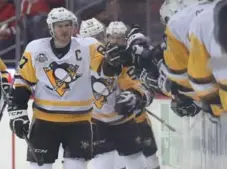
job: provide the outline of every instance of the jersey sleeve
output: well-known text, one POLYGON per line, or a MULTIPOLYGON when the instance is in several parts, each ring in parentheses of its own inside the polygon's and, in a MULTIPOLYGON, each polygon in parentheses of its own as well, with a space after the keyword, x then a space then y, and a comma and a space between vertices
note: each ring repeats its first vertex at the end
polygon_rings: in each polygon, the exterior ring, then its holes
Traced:
POLYGON ((99 42, 92 44, 90 46, 90 54, 91 58, 90 69, 95 72, 100 73, 101 73, 102 69, 102 65, 104 58, 104 56, 97 50, 98 48, 101 44, 102 43, 97 43, 99 42))
POLYGON ((23 109, 27 109, 28 105, 29 104, 27 104, 32 93, 32 86, 34 86, 37 82, 38 81, 36 77, 35 70, 35 68, 33 64, 33 50, 31 50, 35 47, 31 44, 33 42, 30 42, 27 46, 19 63, 18 71, 17 72, 14 76, 14 87, 10 94, 12 99, 12 103, 11 104, 16 106, 19 108, 23 109))
POLYGON ((199 97, 205 98, 210 96, 213 94, 217 93, 218 89, 218 87, 214 79, 212 72, 209 68, 208 66, 208 62, 210 57, 210 55, 207 50, 206 42, 204 42, 203 37, 205 34, 203 33, 202 26, 198 24, 193 24, 190 29, 190 53, 188 65, 188 74, 190 81, 191 84, 193 88, 197 93, 199 97))
POLYGON ((187 68, 189 52, 185 45, 174 35, 173 30, 168 27, 167 26, 165 33, 166 49, 164 52, 164 58, 165 62, 168 72, 168 77, 173 81, 184 87, 191 89, 190 83, 188 81, 187 72, 187 68))
MULTIPOLYGON (((188 74, 190 82, 193 88, 202 101, 204 101, 210 106, 211 110, 214 115, 219 116, 224 110, 221 105, 220 97, 219 92, 219 87, 215 79, 211 70, 208 66, 208 62, 211 55, 209 51, 208 53, 209 46, 209 42, 204 37, 208 36, 207 33, 206 29, 205 29, 203 21, 195 20, 195 23, 191 25, 190 30, 190 53, 188 65, 188 74)), ((205 24, 205 25, 209 27, 209 26, 205 24)))
POLYGON ((125 66, 122 70, 121 74, 119 75, 118 82, 119 88, 122 90, 133 90, 140 93, 143 97, 145 93, 145 91, 140 82, 141 81, 135 80, 134 80, 129 76, 127 72, 128 72, 128 68, 126 67, 125 66))
POLYGON ((28 44, 19 63, 19 69, 17 73, 15 75, 15 80, 14 85, 15 87, 19 87, 21 86, 25 87, 30 90, 31 90, 31 87, 35 85, 37 82, 38 81, 36 75, 36 71, 33 63, 33 59, 32 44, 28 44))

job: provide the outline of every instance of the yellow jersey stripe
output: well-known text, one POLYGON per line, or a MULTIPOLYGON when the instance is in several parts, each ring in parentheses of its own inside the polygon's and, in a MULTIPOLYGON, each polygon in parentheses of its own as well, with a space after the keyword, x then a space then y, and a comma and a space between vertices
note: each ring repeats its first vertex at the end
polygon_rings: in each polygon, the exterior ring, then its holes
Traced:
POLYGON ((61 106, 90 106, 92 103, 94 99, 93 97, 87 100, 81 101, 60 101, 46 100, 35 98, 34 101, 36 104, 44 106, 51 106, 55 105, 56 107, 61 106))
POLYGON ((60 114, 48 113, 41 111, 37 109, 33 109, 34 112, 33 117, 34 118, 36 118, 42 120, 53 122, 60 122, 62 123, 83 121, 90 121, 91 119, 91 112, 90 112, 86 114, 60 114))

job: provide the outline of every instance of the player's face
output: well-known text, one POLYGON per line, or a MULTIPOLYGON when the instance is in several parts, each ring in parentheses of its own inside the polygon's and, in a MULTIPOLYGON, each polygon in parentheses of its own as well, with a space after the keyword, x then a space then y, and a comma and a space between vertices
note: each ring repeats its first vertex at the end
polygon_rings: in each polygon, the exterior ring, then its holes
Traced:
POLYGON ((125 39, 125 35, 119 34, 111 34, 113 35, 108 35, 107 38, 107 42, 109 42, 111 44, 121 45, 125 45, 126 41, 125 39))
POLYGON ((60 21, 62 22, 58 22, 54 24, 54 34, 56 39, 62 43, 67 43, 71 40, 71 36, 73 36, 74 30, 74 26, 73 26, 71 21, 60 21))

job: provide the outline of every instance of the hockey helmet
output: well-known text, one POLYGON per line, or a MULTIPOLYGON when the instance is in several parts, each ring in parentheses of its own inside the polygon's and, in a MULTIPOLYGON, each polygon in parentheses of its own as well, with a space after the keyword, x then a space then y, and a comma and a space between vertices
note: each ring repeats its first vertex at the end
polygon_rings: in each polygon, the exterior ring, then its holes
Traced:
POLYGON ((127 28, 125 24, 123 22, 119 21, 113 21, 112 23, 111 21, 106 30, 106 34, 109 35, 116 34, 120 34, 121 36, 121 34, 125 35, 127 30, 127 28))
POLYGON ((105 29, 103 24, 95 18, 93 18, 83 21, 82 22, 80 26, 80 30, 79 32, 82 37, 91 37, 96 35, 102 32, 104 32, 104 28, 105 29))
POLYGON ((70 11, 62 7, 58 7, 60 8, 55 8, 50 11, 49 13, 46 21, 50 30, 51 37, 52 36, 54 36, 53 28, 53 24, 61 21, 72 21, 73 26, 78 24, 77 17, 70 11))
POLYGON ((165 25, 166 25, 169 19, 176 13, 184 8, 185 6, 181 0, 175 0, 173 1, 169 0, 165 0, 163 4, 161 5, 160 12, 161 22, 165 25))

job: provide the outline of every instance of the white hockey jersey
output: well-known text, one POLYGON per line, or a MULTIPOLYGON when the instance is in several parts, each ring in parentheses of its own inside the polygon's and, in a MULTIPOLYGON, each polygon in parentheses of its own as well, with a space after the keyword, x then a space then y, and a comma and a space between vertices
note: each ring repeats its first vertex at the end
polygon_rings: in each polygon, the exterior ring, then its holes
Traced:
MULTIPOLYGON (((196 18, 192 23, 189 31, 190 39, 190 54, 188 64, 188 72, 190 83, 196 92, 199 97, 204 98, 208 98, 218 94, 219 86, 216 81, 225 85, 227 78, 227 69, 223 71, 224 70, 218 71, 213 71, 208 67, 209 57, 219 57, 223 55, 220 47, 217 43, 214 37, 214 25, 213 14, 215 10, 211 9, 206 11, 196 18)), ((227 108, 226 104, 226 100, 227 92, 221 91, 220 97, 225 106, 223 107, 227 108)), ((223 111, 221 108, 214 105, 212 108, 214 113, 218 116, 223 111)))
POLYGON ((143 96, 145 92, 141 85, 139 81, 135 80, 132 80, 127 73, 128 69, 127 67, 124 67, 120 75, 106 79, 100 78, 99 74, 93 71, 92 72, 92 85, 93 91, 95 96, 94 105, 93 117, 98 120, 103 121, 103 122, 115 125, 123 123, 130 120, 134 118, 136 116, 133 114, 128 116, 120 115, 116 112, 115 107, 117 95, 119 95, 122 90, 134 90, 138 92, 143 96))
MULTIPOLYGON (((189 52, 189 33, 188 35, 190 25, 194 18, 195 19, 201 13, 205 10, 208 10, 214 7, 214 3, 207 3, 199 4, 197 3, 190 6, 189 6, 175 14, 169 21, 165 31, 166 39, 166 44, 167 48, 164 52, 164 56, 165 62, 167 66, 168 77, 172 80, 184 87, 191 90, 192 89, 190 83, 188 82, 187 69, 188 60, 189 52)), ((192 97, 196 97, 192 91, 191 96, 192 97)))
MULTIPOLYGON (((132 80, 129 76, 127 72, 128 68, 125 67, 119 76, 111 77, 108 78, 102 75, 102 72, 94 71, 94 69, 91 70, 91 75, 92 87, 94 94, 95 97, 93 103, 93 107, 92 116, 93 118, 103 122, 115 125, 123 123, 134 118, 135 114, 130 115, 130 116, 119 115, 115 110, 116 99, 117 95, 119 95, 122 90, 132 89, 137 91, 144 95, 146 91, 142 89, 141 84, 136 80, 132 80)), ((86 38, 78 38, 78 41, 83 44, 84 42, 88 43, 93 46, 94 46, 92 49, 96 50, 97 53, 97 48, 101 45, 102 45, 100 42, 94 41, 94 38, 88 38, 90 37, 86 38), (87 39, 86 41, 84 40, 87 39)))
POLYGON ((96 72, 104 57, 101 54, 94 52, 93 47, 87 43, 80 43, 76 38, 72 38, 69 51, 65 56, 60 59, 56 57, 51 48, 50 42, 51 38, 45 38, 31 41, 27 46, 20 62, 20 68, 17 75, 15 75, 15 81, 14 86, 24 86, 31 90, 32 86, 35 86, 34 93, 34 101, 33 105, 34 117, 42 120, 58 122, 71 122, 89 120, 91 119, 92 103, 93 99, 93 94, 91 85, 90 70, 91 69, 96 72))

